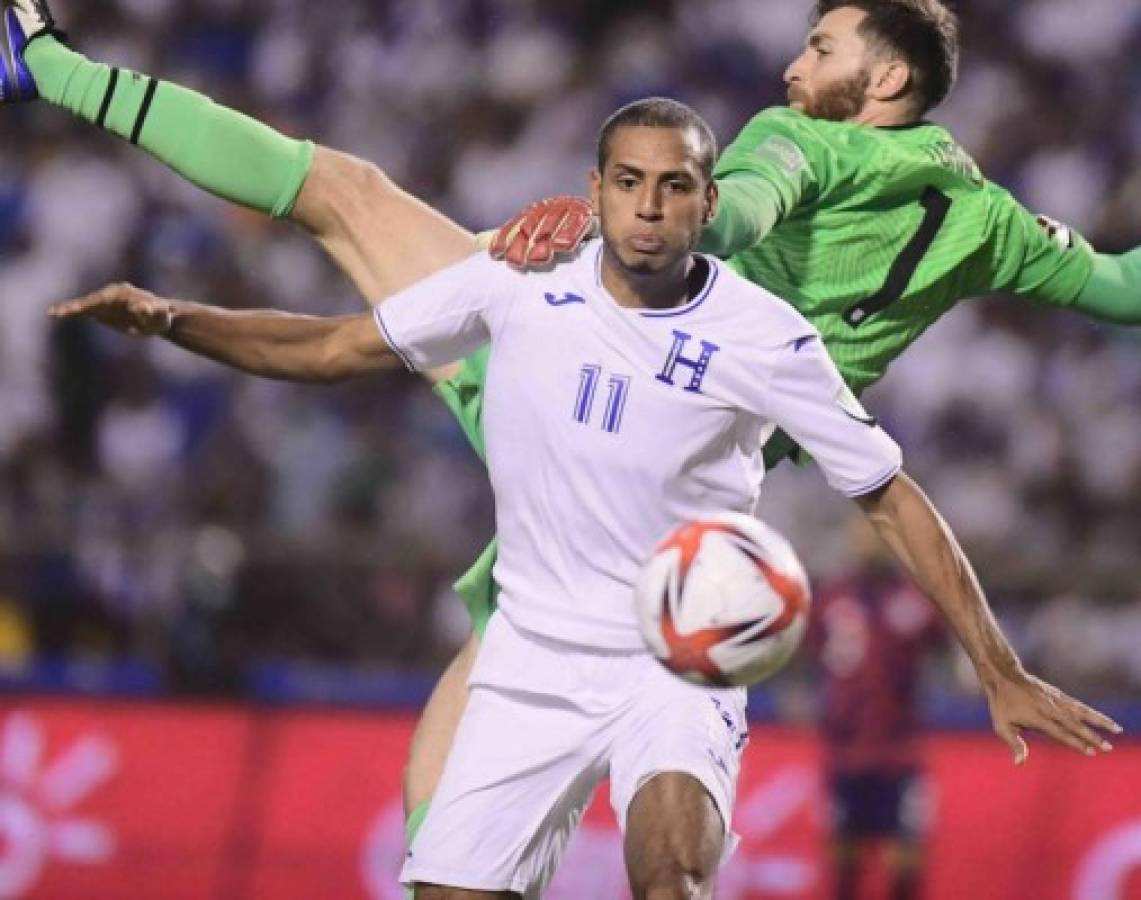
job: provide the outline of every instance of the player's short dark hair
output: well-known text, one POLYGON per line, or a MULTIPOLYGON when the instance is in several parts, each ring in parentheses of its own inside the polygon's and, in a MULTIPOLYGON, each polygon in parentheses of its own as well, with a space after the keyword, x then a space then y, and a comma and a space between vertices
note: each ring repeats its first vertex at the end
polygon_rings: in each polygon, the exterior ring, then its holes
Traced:
POLYGON ((959 25, 957 15, 941 0, 818 0, 814 15, 814 22, 836 9, 851 7, 864 11, 867 15, 859 30, 866 39, 902 59, 909 65, 912 75, 911 89, 914 93, 918 116, 922 115, 942 102, 949 94, 957 77, 959 54, 959 25))
POLYGON ((711 179, 718 151, 716 139, 710 127, 698 113, 686 104, 669 98, 653 97, 634 101, 622 107, 610 116, 603 125, 598 137, 597 164, 600 172, 604 170, 609 154, 611 139, 618 128, 629 126, 644 126, 695 130, 698 136, 700 146, 698 160, 703 175, 707 181, 711 179))

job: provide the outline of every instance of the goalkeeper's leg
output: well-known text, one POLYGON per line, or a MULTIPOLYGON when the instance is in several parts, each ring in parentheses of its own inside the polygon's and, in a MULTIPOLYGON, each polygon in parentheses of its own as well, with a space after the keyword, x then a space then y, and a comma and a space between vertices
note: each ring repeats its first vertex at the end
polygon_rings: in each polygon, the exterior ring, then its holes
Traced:
POLYGON ((9 57, 18 63, 14 72, 5 69, 6 98, 29 99, 35 95, 137 145, 183 177, 215 195, 279 218, 291 218, 308 230, 372 304, 474 251, 474 236, 395 185, 376 166, 349 155, 286 137, 265 125, 177 85, 89 61, 60 41, 42 0, 3 0, 9 57))
POLYGON ((374 304, 421 279, 472 254, 476 248, 476 237, 430 206, 400 188, 375 165, 339 151, 318 147, 310 170, 291 213, 291 218, 303 226, 354 282, 364 297, 374 304))
POLYGON ((447 667, 437 683, 428 702, 422 711, 413 735, 403 779, 403 797, 405 812, 411 826, 416 825, 437 786, 467 700, 468 692, 467 681, 480 644, 474 632, 466 644, 447 667))

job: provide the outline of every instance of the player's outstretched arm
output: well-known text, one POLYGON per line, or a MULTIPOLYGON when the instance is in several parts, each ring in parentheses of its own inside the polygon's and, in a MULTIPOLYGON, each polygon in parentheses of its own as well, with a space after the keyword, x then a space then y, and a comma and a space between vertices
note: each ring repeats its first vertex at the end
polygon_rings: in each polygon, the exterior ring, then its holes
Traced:
POLYGON ((1009 745, 1017 765, 1025 761, 1029 751, 1019 731, 1025 728, 1035 729, 1088 756, 1112 748, 1095 729, 1118 733, 1122 730, 1114 721, 1026 672, 1016 654, 1000 630, 970 564, 946 523, 919 487, 902 471, 884 488, 856 501, 923 591, 937 603, 971 659, 986 695, 995 731, 1009 745))
POLYGON ((399 362, 381 336, 370 314, 336 317, 312 317, 268 310, 236 311, 162 298, 129 284, 113 284, 79 299, 54 306, 48 312, 55 319, 87 318, 132 336, 160 336, 190 351, 248 373, 274 379, 318 383, 330 383, 396 366, 399 362))

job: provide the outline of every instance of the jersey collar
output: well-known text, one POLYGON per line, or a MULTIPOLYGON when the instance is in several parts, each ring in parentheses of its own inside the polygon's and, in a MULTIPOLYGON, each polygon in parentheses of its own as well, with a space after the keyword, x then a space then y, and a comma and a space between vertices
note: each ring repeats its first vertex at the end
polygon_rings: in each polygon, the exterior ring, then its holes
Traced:
MULTIPOLYGON (((650 318, 665 318, 685 315, 695 310, 708 298, 719 276, 719 262, 708 255, 694 253, 695 257, 705 262, 707 271, 704 283, 691 299, 682 305, 662 310, 637 310, 638 315, 650 318)), ((609 294, 602 282, 601 273, 603 242, 599 240, 595 261, 595 282, 601 293, 610 298, 611 302, 623 309, 609 294)))

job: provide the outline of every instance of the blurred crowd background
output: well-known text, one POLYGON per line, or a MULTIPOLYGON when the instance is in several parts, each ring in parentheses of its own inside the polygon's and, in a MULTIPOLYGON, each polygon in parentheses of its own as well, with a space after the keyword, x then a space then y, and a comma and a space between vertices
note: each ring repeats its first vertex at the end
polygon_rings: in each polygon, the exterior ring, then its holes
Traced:
MULTIPOLYGON (((123 278, 161 293, 228 306, 269 306, 323 313, 357 310, 361 302, 299 231, 213 200, 181 182, 138 151, 51 108, 33 105, 0 113, 0 670, 9 674, 111 660, 140 665, 158 691, 247 695, 273 667, 324 673, 432 672, 466 636, 467 618, 449 585, 491 536, 491 503, 481 468, 432 391, 403 372, 335 388, 294 387, 234 376, 160 342, 135 342, 79 324, 54 325, 43 315, 48 304, 123 278)), ((507 0, 105 0, 97 4, 52 0, 75 45, 89 56, 186 84, 281 128, 372 159, 404 186, 471 228, 491 228, 540 195, 583 191, 598 122, 620 103, 653 93, 676 96, 696 106, 726 143, 755 111, 784 101, 781 73, 802 45, 811 4, 803 0, 566 0, 558 4, 507 0)), ((909 468, 929 490, 965 542, 1005 624, 1032 666, 1090 700, 1134 694, 1141 684, 1141 345, 1136 334, 1007 298, 965 303, 927 334, 866 399, 904 446, 909 468)), ((971 0, 962 7, 964 48, 960 86, 938 114, 993 179, 1009 187, 1032 209, 1069 223, 1106 251, 1141 243, 1141 6, 1116 0, 971 0)), ((765 514, 790 535, 821 582, 850 571, 854 507, 829 495, 816 471, 783 466, 766 483, 765 514)))

